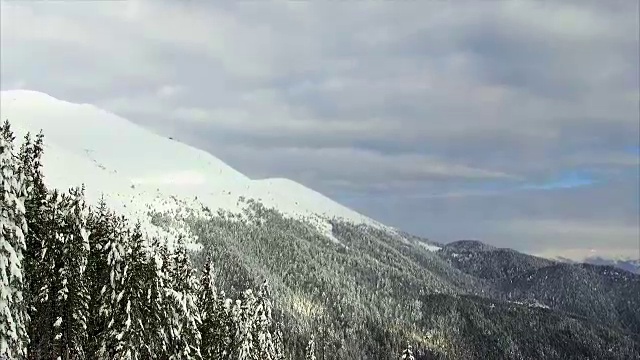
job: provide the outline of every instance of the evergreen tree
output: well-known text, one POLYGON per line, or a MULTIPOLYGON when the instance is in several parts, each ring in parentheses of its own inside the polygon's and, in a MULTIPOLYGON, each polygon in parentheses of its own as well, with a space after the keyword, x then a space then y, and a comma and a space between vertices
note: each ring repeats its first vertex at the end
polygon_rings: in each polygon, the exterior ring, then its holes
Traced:
POLYGON ((62 197, 62 205, 63 211, 57 240, 58 252, 60 256, 57 260, 58 280, 57 302, 59 314, 54 325, 56 329, 56 340, 60 340, 60 350, 65 359, 76 358, 85 358, 84 349, 87 338, 87 325, 89 294, 88 280, 86 276, 87 262, 90 248, 89 243, 89 235, 86 229, 87 208, 84 202, 84 189, 72 189, 69 194, 62 197))
POLYGON ((28 340, 26 324, 28 320, 26 304, 23 298, 24 283, 23 256, 25 249, 25 233, 27 233, 27 224, 25 218, 24 200, 26 196, 26 190, 23 185, 23 176, 19 171, 13 148, 14 137, 7 120, 0 130, 0 274, 0 355, 4 355, 12 359, 25 359, 28 340))
POLYGON ((86 354, 97 354, 106 341, 106 334, 109 317, 100 312, 108 308, 109 300, 110 271, 109 260, 110 245, 115 242, 114 238, 118 238, 120 230, 117 224, 118 218, 108 210, 105 201, 101 199, 97 208, 90 210, 87 221, 87 227, 90 234, 89 240, 90 246, 87 268, 87 277, 90 281, 89 290, 89 317, 87 333, 89 340, 85 350, 86 354))
POLYGON ((41 253, 37 267, 40 278, 39 288, 36 293, 31 295, 34 297, 35 316, 32 320, 31 344, 29 352, 29 356, 37 359, 50 357, 57 352, 53 349, 59 341, 55 339, 56 333, 54 326, 60 314, 57 300, 58 272, 60 249, 56 242, 57 241, 61 212, 61 204, 60 193, 54 189, 45 200, 42 211, 45 216, 42 225, 43 231, 39 238, 41 253))
POLYGON ((314 337, 312 336, 309 341, 305 350, 305 360, 316 360, 315 351, 315 346, 314 337))
POLYGON ((273 331, 272 339, 273 337, 274 346, 276 350, 276 359, 285 359, 286 357, 285 353, 285 349, 283 337, 282 325, 283 324, 279 322, 275 324, 275 328, 273 331))
POLYGON ((231 340, 228 334, 231 329, 226 318, 227 313, 224 309, 223 298, 218 292, 215 282, 215 276, 213 262, 209 256, 206 261, 200 277, 200 282, 198 302, 201 321, 199 329, 201 336, 201 352, 204 359, 221 359, 225 357, 225 351, 228 347, 231 340))
POLYGON ((112 214, 107 214, 107 219, 103 221, 109 231, 103 234, 103 239, 96 237, 95 247, 100 247, 106 263, 101 266, 105 269, 99 292, 94 294, 99 311, 95 317, 101 325, 94 331, 98 334, 97 343, 93 348, 101 357, 113 359, 138 359, 143 358, 144 336, 144 325, 145 275, 145 268, 147 257, 142 245, 143 241, 142 235, 138 225, 132 230, 127 228, 126 221, 122 218, 117 218, 112 214))
POLYGON ((200 313, 198 309, 198 283, 195 270, 192 265, 184 243, 181 238, 170 257, 169 268, 169 281, 166 291, 169 331, 169 353, 180 359, 201 359, 200 349, 201 335, 198 328, 201 322, 200 313))
POLYGON ((237 351, 239 342, 238 339, 238 322, 236 321, 240 319, 239 313, 241 304, 241 300, 237 300, 235 301, 229 298, 225 298, 223 292, 221 292, 222 305, 221 318, 220 322, 223 324, 223 328, 225 332, 225 341, 221 344, 222 348, 221 351, 223 359, 237 359, 237 351))
POLYGON ((268 284, 265 279, 258 292, 253 311, 252 321, 254 321, 253 328, 255 332, 253 337, 256 342, 254 346, 261 359, 272 360, 282 359, 284 355, 281 347, 276 344, 273 334, 276 329, 272 316, 273 310, 268 284))
POLYGON ((145 348, 146 354, 143 353, 144 357, 152 358, 158 354, 167 354, 170 348, 172 330, 171 332, 173 310, 169 304, 169 300, 167 297, 167 289, 171 282, 169 277, 170 271, 170 256, 166 244, 162 243, 160 239, 154 238, 151 242, 150 249, 148 250, 149 261, 145 262, 144 274, 146 294, 144 299, 145 311, 143 314, 144 321, 143 326, 146 330, 144 333, 145 339, 145 348))
POLYGON ((144 332, 149 330, 148 310, 146 306, 146 288, 148 280, 146 271, 150 262, 148 251, 144 244, 145 240, 141 232, 139 223, 132 231, 127 232, 128 248, 122 272, 121 289, 118 296, 112 298, 112 308, 120 311, 120 315, 115 317, 121 319, 119 332, 114 331, 115 338, 119 343, 114 359, 144 359, 148 351, 144 342, 145 340, 144 332))
POLYGON ((256 351, 254 337, 255 334, 254 329, 255 322, 253 316, 256 303, 256 297, 251 289, 247 289, 242 293, 242 298, 237 300, 232 310, 232 317, 235 327, 234 345, 233 343, 234 353, 232 358, 240 360, 249 359, 255 359, 256 351))
POLYGON ((37 134, 35 143, 27 132, 22 144, 19 155, 21 171, 24 175, 25 183, 29 190, 28 195, 25 200, 25 215, 29 232, 25 235, 26 249, 24 260, 25 280, 25 299, 28 307, 29 321, 28 331, 31 339, 28 352, 32 355, 37 354, 42 345, 42 333, 39 329, 43 328, 44 324, 47 320, 47 313, 42 309, 37 300, 37 296, 44 283, 45 279, 41 261, 42 257, 42 240, 48 231, 45 211, 47 200, 48 192, 44 182, 41 159, 44 148, 43 141, 44 137, 42 133, 37 134))
POLYGON ((401 360, 415 360, 415 358, 413 354, 412 348, 413 347, 409 346, 403 351, 401 358, 401 360))
POLYGON ((67 359, 83 358, 87 339, 87 322, 89 310, 89 286, 86 274, 89 249, 89 234, 86 229, 87 208, 84 202, 83 189, 72 189, 69 193, 61 196, 57 191, 53 191, 47 199, 44 207, 46 216, 43 224, 46 231, 41 235, 41 259, 39 268, 42 273, 42 285, 37 295, 36 303, 38 318, 38 342, 29 356, 37 358, 59 357, 67 359))

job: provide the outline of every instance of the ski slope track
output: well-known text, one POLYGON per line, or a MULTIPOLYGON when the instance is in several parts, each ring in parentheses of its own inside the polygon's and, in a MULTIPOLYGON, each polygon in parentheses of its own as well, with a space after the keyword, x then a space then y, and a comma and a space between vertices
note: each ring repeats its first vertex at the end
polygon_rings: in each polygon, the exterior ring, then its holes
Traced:
POLYGON ((285 179, 272 179, 252 180, 209 153, 153 133, 123 118, 88 104, 76 104, 60 100, 40 92, 25 90, 1 91, 0 102, 0 115, 3 121, 8 118, 19 142, 28 131, 34 136, 42 130, 45 136, 45 151, 43 157, 43 170, 47 187, 64 190, 85 184, 87 202, 97 204, 102 197, 110 208, 134 221, 140 221, 147 233, 167 235, 174 240, 179 234, 190 236, 184 227, 175 227, 168 233, 150 224, 149 210, 164 211, 179 217, 187 212, 201 214, 205 206, 214 211, 220 209, 237 213, 247 206, 240 198, 253 199, 290 217, 307 219, 316 224, 318 230, 334 241, 328 219, 337 218, 356 223, 391 229, 291 180, 285 179))

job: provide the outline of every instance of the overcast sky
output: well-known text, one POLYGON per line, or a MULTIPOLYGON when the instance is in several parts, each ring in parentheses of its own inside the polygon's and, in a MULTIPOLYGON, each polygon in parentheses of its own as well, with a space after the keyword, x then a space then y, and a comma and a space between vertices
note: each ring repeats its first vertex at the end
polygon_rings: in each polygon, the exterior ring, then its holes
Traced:
POLYGON ((590 254, 639 256, 640 173, 638 0, 584 1, 350 1, 328 0, 298 1, 254 0, 214 2, 204 1, 3 1, 1 11, 1 89, 21 88, 42 91, 66 101, 91 103, 159 132, 208 151, 253 178, 288 177, 380 221, 438 241, 476 239, 529 252, 576 257, 590 254))

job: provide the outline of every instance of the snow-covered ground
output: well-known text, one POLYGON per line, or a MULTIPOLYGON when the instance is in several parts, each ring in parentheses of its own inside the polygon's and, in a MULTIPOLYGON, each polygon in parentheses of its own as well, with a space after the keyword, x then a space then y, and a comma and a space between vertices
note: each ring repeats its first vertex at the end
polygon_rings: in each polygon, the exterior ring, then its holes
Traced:
POLYGON ((425 242, 419 242, 419 243, 425 250, 433 252, 437 251, 441 249, 441 247, 435 245, 429 244, 425 242))
POLYGON ((152 232, 147 213, 149 209, 173 211, 183 211, 188 208, 201 209, 203 205, 213 210, 222 209, 238 213, 245 205, 238 198, 254 199, 291 217, 316 219, 320 230, 327 234, 329 224, 321 218, 335 217, 358 223, 364 223, 376 226, 382 225, 296 182, 286 179, 274 179, 252 180, 209 153, 153 133, 125 119, 91 105, 69 103, 39 92, 24 90, 1 91, 0 102, 0 117, 9 120, 19 139, 28 131, 34 135, 43 130, 46 148, 43 158, 45 181, 49 187, 65 190, 85 183, 88 202, 96 204, 102 196, 112 209, 135 220, 139 220, 152 232))
POLYGON ((390 234, 394 236, 397 240, 405 244, 409 245, 413 245, 421 247, 426 250, 431 252, 435 252, 441 250, 441 246, 428 242, 424 239, 419 240, 415 239, 409 240, 402 232, 397 229, 390 227, 383 228, 390 234))

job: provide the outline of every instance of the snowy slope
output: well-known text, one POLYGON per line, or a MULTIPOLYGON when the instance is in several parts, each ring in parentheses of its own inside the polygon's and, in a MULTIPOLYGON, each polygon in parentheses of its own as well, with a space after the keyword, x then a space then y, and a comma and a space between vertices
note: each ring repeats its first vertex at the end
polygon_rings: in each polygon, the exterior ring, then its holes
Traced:
POLYGON ((0 117, 9 120, 16 134, 20 138, 28 131, 34 135, 43 129, 46 147, 43 162, 45 181, 48 186, 61 189, 86 184, 88 201, 95 203, 102 197, 114 210, 147 224, 147 209, 201 209, 203 205, 213 210, 221 209, 237 212, 245 205, 238 201, 240 197, 258 200, 268 207, 276 208, 287 216, 314 218, 323 232, 327 233, 327 224, 321 217, 337 217, 357 223, 365 223, 376 226, 382 225, 302 185, 287 179, 252 180, 206 152, 153 133, 129 121, 91 105, 69 103, 39 92, 23 90, 1 91, 0 102, 0 117))

